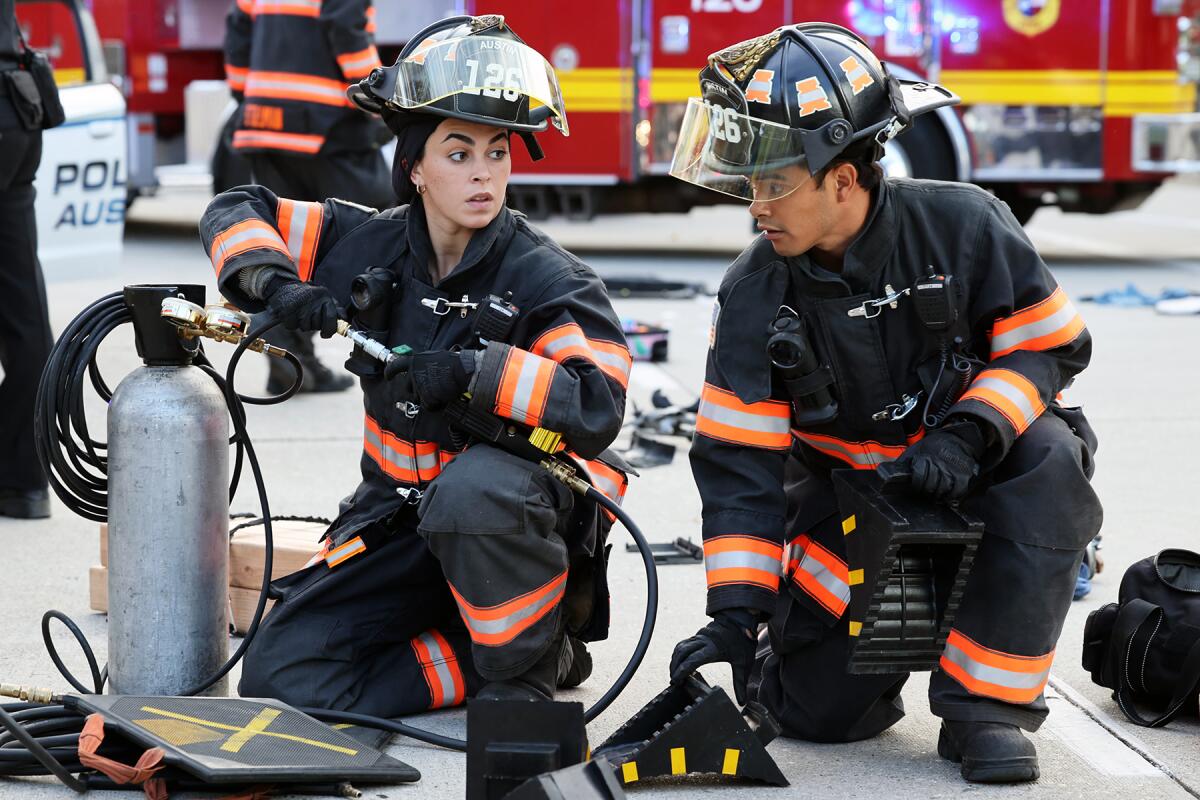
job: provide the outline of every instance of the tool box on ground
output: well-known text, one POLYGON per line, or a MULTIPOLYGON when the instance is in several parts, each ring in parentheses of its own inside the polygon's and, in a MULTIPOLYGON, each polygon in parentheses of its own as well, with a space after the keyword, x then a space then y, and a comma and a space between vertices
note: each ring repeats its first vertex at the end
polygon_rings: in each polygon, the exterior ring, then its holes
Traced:
POLYGON ((877 472, 846 469, 832 472, 846 545, 850 601, 848 611, 851 639, 849 672, 860 674, 894 673, 935 669, 942 653, 983 531, 983 523, 952 506, 909 493, 906 478, 887 482, 877 472))
MULTIPOLYGON (((229 596, 233 624, 237 633, 245 633, 252 617, 262 583, 265 539, 261 521, 247 526, 247 520, 234 518, 230 522, 229 596)), ((303 568, 321 548, 319 538, 327 527, 325 522, 293 520, 276 518, 274 522, 274 560, 271 579, 277 579, 303 568)), ((89 568, 90 609, 103 613, 108 611, 107 580, 107 524, 100 524, 100 564, 89 568)))
MULTIPOLYGON (((650 545, 655 564, 696 563, 701 563, 703 559, 703 547, 695 543, 689 538, 678 537, 671 543, 654 543, 650 545)), ((626 552, 638 552, 637 544, 626 544, 626 552)))
POLYGON ((623 319, 622 324, 622 329, 633 360, 653 362, 664 362, 668 360, 669 344, 669 329, 630 319, 623 319))
POLYGON ((715 774, 754 780, 776 786, 787 786, 788 782, 765 747, 779 734, 780 728, 761 705, 751 702, 740 712, 722 688, 709 686, 697 672, 680 684, 673 684, 653 699, 594 751, 593 758, 603 757, 611 762, 625 785, 649 778, 693 774, 715 774))

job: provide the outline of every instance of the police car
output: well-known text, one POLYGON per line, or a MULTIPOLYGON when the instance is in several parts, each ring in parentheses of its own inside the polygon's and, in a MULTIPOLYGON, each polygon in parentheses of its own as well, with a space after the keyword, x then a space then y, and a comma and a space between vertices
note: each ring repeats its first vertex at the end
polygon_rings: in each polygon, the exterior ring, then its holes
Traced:
POLYGON ((125 101, 121 91, 110 82, 93 17, 81 0, 17 0, 16 11, 27 43, 47 55, 53 65, 67 122, 44 133, 42 161, 35 182, 39 253, 44 272, 51 275, 71 264, 99 275, 116 268, 120 258, 126 203, 126 134, 125 101))

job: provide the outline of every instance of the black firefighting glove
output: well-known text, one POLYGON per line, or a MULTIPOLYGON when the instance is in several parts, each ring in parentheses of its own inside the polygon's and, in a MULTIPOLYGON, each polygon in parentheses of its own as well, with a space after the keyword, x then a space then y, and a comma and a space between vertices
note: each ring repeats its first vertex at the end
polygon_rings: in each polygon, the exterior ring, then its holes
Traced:
POLYGON ((441 350, 402 355, 391 360, 385 368, 384 375, 389 380, 397 379, 405 383, 400 393, 414 398, 423 407, 433 410, 441 408, 467 391, 475 368, 475 352, 466 350, 460 351, 441 350))
POLYGON ((747 698, 747 685, 754 662, 757 643, 757 620, 753 611, 738 608, 716 611, 713 620, 694 635, 676 645, 670 664, 671 683, 678 683, 684 680, 700 667, 708 663, 727 662, 731 666, 735 695, 739 705, 744 705, 747 698))
POLYGON ((976 422, 962 417, 949 417, 941 427, 935 429, 918 442, 908 447, 889 471, 899 474, 910 474, 911 487, 914 491, 942 500, 959 499, 966 494, 971 480, 979 474, 981 461, 986 451, 985 435, 976 422))
POLYGON ((336 331, 338 321, 342 316, 341 311, 329 290, 322 286, 303 282, 297 279, 276 278, 269 283, 264 292, 267 308, 288 330, 303 331, 319 331, 322 338, 330 338, 336 331))

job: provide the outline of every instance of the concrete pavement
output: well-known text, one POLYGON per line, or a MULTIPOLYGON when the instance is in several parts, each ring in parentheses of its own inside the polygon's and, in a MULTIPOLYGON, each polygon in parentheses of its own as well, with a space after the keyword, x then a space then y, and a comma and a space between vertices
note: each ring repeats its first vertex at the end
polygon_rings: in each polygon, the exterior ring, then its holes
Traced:
MULTIPOLYGON (((780 740, 769 748, 795 788, 789 791, 699 779, 631 787, 630 795, 688 798, 717 794, 750 798, 801 796, 852 798, 957 796, 1043 798, 1200 797, 1200 762, 1194 756, 1200 725, 1190 720, 1149 732, 1123 723, 1106 690, 1091 684, 1078 662, 1086 614, 1116 597, 1120 575, 1131 562, 1169 546, 1189 546, 1194 539, 1190 454, 1200 446, 1200 426, 1192 406, 1200 381, 1189 346, 1200 340, 1200 318, 1167 318, 1149 311, 1080 304, 1097 342, 1092 366, 1069 392, 1068 401, 1084 403, 1101 440, 1095 484, 1105 506, 1105 570, 1088 598, 1073 605, 1055 660, 1049 723, 1034 737, 1042 757, 1042 780, 1019 787, 967 786, 935 752, 937 725, 924 700, 927 675, 914 675, 904 690, 909 716, 876 740, 849 745, 817 745, 780 740)), ((0 586, 6 612, 0 620, 0 680, 62 687, 41 645, 38 622, 43 609, 56 606, 77 619, 104 660, 105 619, 87 611, 87 566, 98 561, 95 525, 76 519, 56 502, 54 518, 37 522, 0 521, 5 577, 0 586)), ((1042 211, 1029 229, 1069 294, 1076 297, 1134 282, 1152 291, 1170 285, 1200 290, 1200 262, 1193 251, 1197 188, 1173 186, 1167 209, 1154 205, 1129 217, 1085 218, 1042 211)), ((333 396, 301 396, 278 408, 251 408, 249 427, 258 448, 275 513, 329 515, 355 482, 361 436, 361 400, 352 392, 333 396)), ((741 211, 715 208, 713 217, 682 222, 640 217, 567 230, 546 225, 570 247, 611 252, 588 258, 602 274, 650 270, 663 277, 716 283, 729 258, 704 254, 628 256, 623 249, 649 250, 647 231, 680 228, 694 242, 724 226, 722 254, 749 230, 741 211), (591 244, 583 236, 588 230, 603 238, 591 244)), ((89 301, 129 283, 177 279, 214 284, 199 245, 190 235, 144 221, 133 224, 120 274, 91 275, 86 264, 48 279, 53 321, 58 331, 89 301)), ((683 402, 700 387, 711 300, 690 300, 618 300, 619 314, 671 327, 671 360, 665 365, 636 364, 630 398, 643 404, 656 387, 683 402)), ((703 567, 671 566, 660 569, 662 594, 656 635, 638 680, 589 730, 595 745, 664 686, 671 647, 703 623, 703 567)), ((686 442, 673 465, 646 471, 631 487, 626 506, 653 541, 699 535, 699 502, 686 464, 686 442)), ((645 596, 638 558, 624 552, 627 534, 614 530, 611 570, 614 621, 611 640, 595 645, 596 673, 586 687, 565 697, 591 703, 620 671, 637 636, 645 596)), ((416 786, 370 789, 368 797, 460 798, 463 794, 463 756, 400 740, 389 752, 421 769, 424 779, 416 786)), ((137 365, 128 331, 120 331, 102 351, 102 365, 112 384, 137 365)), ((204 198, 164 198, 135 206, 132 217, 185 221, 204 198)), ((67 798, 68 791, 47 781, 0 782, 0 798, 67 798)), ((417 721, 438 731, 461 735, 464 714, 452 710, 417 721)), ((348 350, 342 341, 317 343, 327 363, 337 364, 348 350)), ((255 390, 266 377, 261 363, 248 362, 242 386, 255 390)), ((233 503, 234 511, 255 510, 252 486, 245 484, 233 503)), ((83 664, 63 635, 60 646, 77 671, 83 664)), ((727 668, 705 670, 710 680, 728 682, 727 668)), ((231 349, 215 344, 208 351, 222 364, 231 349)), ((103 430, 103 408, 92 404, 96 431, 103 430)))

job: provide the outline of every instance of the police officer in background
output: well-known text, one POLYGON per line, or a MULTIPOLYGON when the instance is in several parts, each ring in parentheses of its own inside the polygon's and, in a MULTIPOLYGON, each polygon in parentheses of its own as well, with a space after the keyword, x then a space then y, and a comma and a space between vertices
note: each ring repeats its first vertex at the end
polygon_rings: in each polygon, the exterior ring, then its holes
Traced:
MULTIPOLYGON (((257 183, 288 199, 317 202, 334 197, 379 210, 394 205, 389 169, 379 149, 391 136, 379 119, 357 110, 345 95, 346 84, 364 78, 381 63, 374 44, 374 9, 370 0, 300 0, 291 4, 262 0, 238 0, 227 17, 225 48, 227 82, 240 105, 238 122, 231 141, 236 152, 246 155, 257 183)), ((306 370, 302 391, 324 392, 348 389, 354 381, 347 375, 332 372, 316 358, 311 336, 277 328, 266 336, 271 342, 296 353, 306 370)), ((283 361, 273 358, 267 392, 283 392, 295 378, 283 361)))
POLYGON ((858 741, 882 732, 904 716, 900 693, 908 674, 852 675, 846 669, 852 625, 846 617, 851 581, 830 475, 832 469, 882 467, 931 499, 959 502, 987 526, 939 666, 929 681, 930 708, 942 721, 937 752, 957 763, 968 782, 1032 781, 1040 774, 1034 746, 1021 732, 1036 730, 1048 714, 1043 693, 1084 548, 1100 527, 1101 507, 1089 484, 1095 439, 1080 410, 1061 407, 1056 398, 1090 360, 1091 340, 1083 322, 1005 205, 975 186, 883 177, 878 162, 884 143, 911 125, 912 116, 958 100, 941 86, 898 83, 856 35, 835 25, 804 22, 716 52, 700 75, 703 98, 689 101, 672 167, 675 177, 746 200, 762 233, 730 267, 721 285, 691 459, 702 502, 710 624, 676 647, 670 668, 675 681, 705 663, 730 662, 739 701, 752 689, 792 737, 825 742, 858 741), (768 359, 767 341, 780 327, 805 333, 818 363, 785 374, 768 359), (756 630, 766 621, 768 643, 755 664, 756 630), (781 588, 780 564, 786 544, 790 548, 781 588))
POLYGON ((41 470, 35 448, 33 430, 34 405, 38 384, 52 344, 44 281, 37 254, 34 179, 42 157, 41 104, 27 71, 21 69, 24 47, 20 35, 13 0, 0 0, 0 255, 0 359, 5 373, 0 388, 0 517, 43 518, 50 515, 47 478, 41 470))

